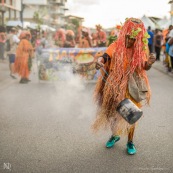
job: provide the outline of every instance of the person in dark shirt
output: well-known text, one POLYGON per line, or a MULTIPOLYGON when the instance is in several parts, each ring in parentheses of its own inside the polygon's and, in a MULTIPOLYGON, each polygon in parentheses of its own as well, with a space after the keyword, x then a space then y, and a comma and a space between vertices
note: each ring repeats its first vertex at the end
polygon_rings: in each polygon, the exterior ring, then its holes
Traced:
POLYGON ((153 53, 153 43, 154 33, 152 31, 150 26, 149 26, 147 31, 150 37, 149 39, 148 37, 148 45, 150 53, 153 53))
POLYGON ((159 61, 160 61, 160 54, 162 46, 163 41, 163 37, 162 32, 158 29, 155 30, 154 39, 154 44, 156 56, 156 60, 159 61))

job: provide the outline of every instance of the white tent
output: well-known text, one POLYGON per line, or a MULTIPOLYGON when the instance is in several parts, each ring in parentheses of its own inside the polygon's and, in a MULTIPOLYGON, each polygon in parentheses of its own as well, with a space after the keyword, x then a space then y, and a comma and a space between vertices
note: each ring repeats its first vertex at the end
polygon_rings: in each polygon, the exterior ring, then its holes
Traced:
POLYGON ((152 20, 148 18, 148 17, 144 15, 141 19, 142 20, 144 24, 146 29, 148 28, 149 25, 153 31, 154 29, 155 31, 156 27, 154 22, 152 22, 152 20))
MULTIPOLYGON (((38 24, 34 23, 27 22, 23 22, 23 28, 27 28, 36 29, 38 28, 38 24)), ((19 26, 22 27, 22 25, 21 21, 8 21, 7 24, 7 26, 15 27, 19 26)), ((55 31, 56 29, 51 27, 47 25, 40 25, 40 27, 42 30, 55 31)))
MULTIPOLYGON (((45 31, 46 30, 51 31, 55 31, 55 29, 47 25, 40 25, 41 30, 45 31)), ((30 23, 30 24, 29 28, 33 29, 37 29, 39 25, 35 23, 30 23)))
POLYGON ((171 19, 163 19, 159 21, 158 22, 158 23, 161 27, 162 29, 166 29, 170 26, 168 25, 171 25, 171 19))
POLYGON ((47 25, 41 25, 41 29, 44 30, 55 31, 56 29, 51 27, 47 25))
MULTIPOLYGON (((7 24, 7 26, 16 27, 18 26, 22 27, 22 22, 20 21, 8 21, 7 24)), ((30 22, 23 22, 23 28, 28 28, 26 27, 30 26, 30 22)))
POLYGON ((34 23, 30 23, 30 26, 27 26, 32 29, 37 29, 38 28, 38 24, 34 23))

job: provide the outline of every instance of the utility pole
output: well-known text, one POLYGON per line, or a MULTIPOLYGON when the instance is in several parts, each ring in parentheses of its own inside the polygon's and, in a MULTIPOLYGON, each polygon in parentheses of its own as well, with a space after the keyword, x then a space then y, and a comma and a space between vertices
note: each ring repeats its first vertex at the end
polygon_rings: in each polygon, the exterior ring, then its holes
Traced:
POLYGON ((25 6, 23 3, 23 0, 21 0, 21 7, 20 16, 20 20, 22 24, 22 29, 23 27, 23 13, 25 6))

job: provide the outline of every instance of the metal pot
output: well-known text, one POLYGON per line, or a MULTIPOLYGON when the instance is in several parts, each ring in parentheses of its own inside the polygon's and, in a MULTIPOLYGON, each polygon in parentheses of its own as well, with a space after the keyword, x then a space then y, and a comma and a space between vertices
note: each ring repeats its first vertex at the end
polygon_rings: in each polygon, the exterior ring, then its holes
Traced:
POLYGON ((142 110, 137 107, 131 100, 126 98, 127 99, 125 99, 119 103, 118 108, 117 106, 117 111, 129 124, 133 124, 139 120, 143 113, 142 110))

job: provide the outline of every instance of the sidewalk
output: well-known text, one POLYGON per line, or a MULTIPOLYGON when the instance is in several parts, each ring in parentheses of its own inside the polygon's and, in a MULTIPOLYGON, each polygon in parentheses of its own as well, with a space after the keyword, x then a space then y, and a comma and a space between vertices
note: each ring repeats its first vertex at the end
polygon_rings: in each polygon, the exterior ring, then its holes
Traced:
POLYGON ((164 64, 163 65, 163 61, 157 61, 153 64, 152 68, 153 68, 171 77, 173 77, 173 72, 168 72, 168 71, 164 64))

